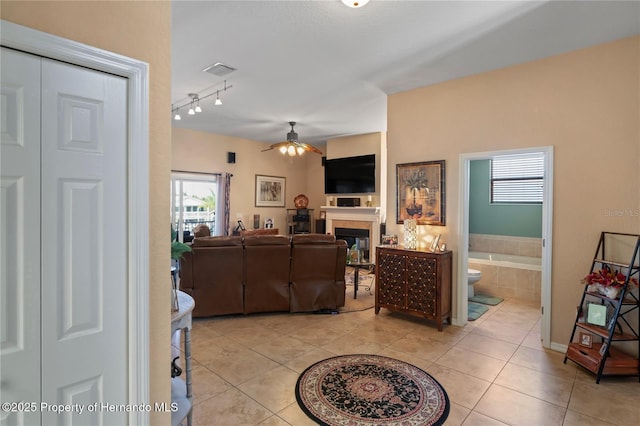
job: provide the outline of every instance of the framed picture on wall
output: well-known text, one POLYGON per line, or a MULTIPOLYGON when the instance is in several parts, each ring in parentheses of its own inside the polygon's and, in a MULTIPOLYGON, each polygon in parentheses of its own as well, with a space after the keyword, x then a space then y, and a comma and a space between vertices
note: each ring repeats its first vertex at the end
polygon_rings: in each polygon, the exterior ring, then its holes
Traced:
POLYGON ((285 186, 286 180, 284 177, 280 177, 260 175, 255 175, 256 179, 255 188, 255 207, 285 207, 285 186))
POLYGON ((396 164, 397 200, 397 224, 403 224, 405 219, 416 219, 418 225, 445 225, 445 160, 427 162, 396 164))

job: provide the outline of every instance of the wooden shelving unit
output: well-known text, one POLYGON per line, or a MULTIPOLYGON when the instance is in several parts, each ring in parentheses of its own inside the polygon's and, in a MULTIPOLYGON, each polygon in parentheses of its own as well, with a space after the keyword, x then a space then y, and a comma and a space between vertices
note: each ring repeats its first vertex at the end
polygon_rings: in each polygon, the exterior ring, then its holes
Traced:
POLYGON ((597 292, 589 291, 589 286, 585 285, 564 362, 568 359, 590 371, 596 375, 596 383, 599 383, 602 376, 611 375, 637 375, 640 382, 640 362, 637 357, 621 351, 613 346, 616 342, 637 342, 637 349, 640 354, 640 300, 630 281, 640 276, 640 235, 608 232, 602 232, 592 263, 590 272, 607 267, 625 274, 625 281, 618 298, 611 298, 597 292), (588 323, 586 312, 590 304, 604 306, 608 314, 604 326, 588 323), (628 244, 631 249, 630 262, 624 263, 608 259, 607 255, 620 248, 610 246, 618 242, 628 244), (591 347, 574 340, 578 330, 591 336, 591 347), (630 318, 635 314, 635 321, 630 318), (592 341, 599 338, 599 342, 592 341))

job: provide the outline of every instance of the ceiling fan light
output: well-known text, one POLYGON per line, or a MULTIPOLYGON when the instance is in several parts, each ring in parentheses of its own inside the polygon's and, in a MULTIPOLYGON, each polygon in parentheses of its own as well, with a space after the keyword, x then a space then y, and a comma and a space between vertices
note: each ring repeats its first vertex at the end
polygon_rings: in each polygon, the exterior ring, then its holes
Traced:
POLYGON ((286 154, 287 152, 287 147, 285 146, 281 146, 279 149, 279 150, 282 154, 286 154))
POLYGON ((359 8, 364 6, 370 1, 368 0, 341 0, 343 4, 344 4, 349 7, 354 8, 359 8))
POLYGON ((287 149, 287 152, 289 156, 295 156, 296 154, 296 150, 294 146, 293 145, 289 145, 287 149))
POLYGON ((300 147, 297 147, 296 150, 298 154, 299 155, 303 155, 304 151, 305 152, 304 148, 300 147))

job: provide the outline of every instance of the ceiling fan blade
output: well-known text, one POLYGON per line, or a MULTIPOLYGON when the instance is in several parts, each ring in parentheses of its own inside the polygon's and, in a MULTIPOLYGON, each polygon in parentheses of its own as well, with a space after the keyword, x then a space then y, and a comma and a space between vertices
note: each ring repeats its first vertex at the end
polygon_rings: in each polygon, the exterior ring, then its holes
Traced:
POLYGON ((323 155, 323 152, 316 148, 308 144, 299 142, 296 144, 298 145, 304 149, 305 151, 312 152, 323 155))

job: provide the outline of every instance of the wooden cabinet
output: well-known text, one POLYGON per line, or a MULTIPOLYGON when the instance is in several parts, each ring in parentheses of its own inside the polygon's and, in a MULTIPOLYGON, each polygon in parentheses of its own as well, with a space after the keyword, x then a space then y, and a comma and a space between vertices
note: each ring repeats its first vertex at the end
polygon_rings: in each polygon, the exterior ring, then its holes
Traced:
POLYGON ((400 246, 388 247, 381 246, 376 248, 376 272, 375 313, 378 314, 381 308, 402 312, 437 321, 438 330, 442 331, 444 319, 451 323, 452 251, 434 252, 415 250, 407 250, 400 246))

